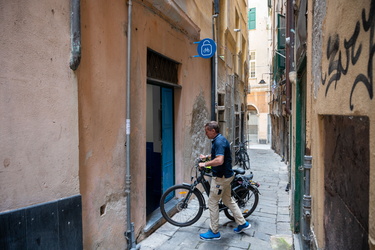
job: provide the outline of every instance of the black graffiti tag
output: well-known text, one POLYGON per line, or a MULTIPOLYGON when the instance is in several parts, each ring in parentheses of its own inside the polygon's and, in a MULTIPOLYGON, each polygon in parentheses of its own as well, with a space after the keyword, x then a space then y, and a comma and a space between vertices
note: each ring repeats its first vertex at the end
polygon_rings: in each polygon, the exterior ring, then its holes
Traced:
POLYGON ((328 77, 326 73, 322 79, 322 85, 326 85, 325 95, 326 97, 333 82, 335 90, 337 85, 337 84, 341 77, 349 72, 351 65, 355 65, 361 57, 365 58, 368 55, 367 68, 367 75, 363 73, 358 74, 352 84, 349 103, 350 110, 355 109, 352 100, 354 91, 358 85, 360 83, 364 84, 368 92, 370 99, 373 99, 373 59, 375 51, 374 37, 375 27, 375 0, 371 1, 370 11, 367 19, 365 9, 362 10, 362 28, 360 21, 357 21, 354 31, 349 40, 344 39, 343 50, 340 50, 340 36, 336 34, 328 38, 326 56, 329 61, 328 72, 328 77), (358 39, 361 32, 369 33, 369 53, 362 51, 362 44, 358 39))

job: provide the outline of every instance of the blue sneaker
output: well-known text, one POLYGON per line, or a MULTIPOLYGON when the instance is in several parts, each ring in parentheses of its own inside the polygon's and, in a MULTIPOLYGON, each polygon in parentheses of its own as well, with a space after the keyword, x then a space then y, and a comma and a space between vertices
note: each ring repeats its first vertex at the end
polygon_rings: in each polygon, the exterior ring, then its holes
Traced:
POLYGON ((221 237, 220 232, 216 233, 216 234, 211 231, 211 229, 209 229, 206 233, 200 234, 200 238, 203 240, 217 240, 221 239, 221 237))
POLYGON ((239 233, 243 232, 243 231, 248 229, 251 228, 251 224, 250 223, 246 221, 246 223, 242 225, 240 225, 236 228, 234 230, 235 233, 239 233))

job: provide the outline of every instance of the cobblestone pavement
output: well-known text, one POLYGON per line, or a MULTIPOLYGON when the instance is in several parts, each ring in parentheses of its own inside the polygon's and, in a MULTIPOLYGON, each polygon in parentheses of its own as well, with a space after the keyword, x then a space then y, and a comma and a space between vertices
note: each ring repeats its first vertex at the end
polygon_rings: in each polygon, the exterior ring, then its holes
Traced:
POLYGON ((225 217, 224 213, 220 213, 220 226, 221 239, 216 241, 204 241, 200 239, 199 234, 207 231, 209 227, 209 211, 205 210, 199 221, 188 227, 176 227, 168 223, 166 223, 148 237, 139 243, 138 247, 143 250, 155 249, 172 250, 203 249, 208 250, 212 249, 217 250, 222 249, 226 250, 241 249, 261 250, 276 249, 284 250, 294 249, 293 244, 293 236, 290 225, 289 207, 290 203, 289 193, 285 191, 288 181, 288 174, 286 165, 276 153, 267 145, 250 145, 248 150, 251 161, 251 169, 246 172, 252 171, 254 175, 254 180, 260 183, 259 189, 261 194, 258 205, 255 212, 246 219, 252 224, 252 228, 240 234, 236 234, 232 231, 237 225, 225 217))

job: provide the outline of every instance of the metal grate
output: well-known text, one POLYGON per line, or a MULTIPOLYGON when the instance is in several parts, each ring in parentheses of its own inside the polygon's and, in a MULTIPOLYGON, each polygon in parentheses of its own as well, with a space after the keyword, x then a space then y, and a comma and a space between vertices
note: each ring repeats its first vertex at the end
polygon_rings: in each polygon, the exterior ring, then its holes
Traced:
POLYGON ((147 54, 147 77, 164 81, 176 84, 178 84, 178 71, 179 63, 176 62, 150 49, 148 49, 147 54))

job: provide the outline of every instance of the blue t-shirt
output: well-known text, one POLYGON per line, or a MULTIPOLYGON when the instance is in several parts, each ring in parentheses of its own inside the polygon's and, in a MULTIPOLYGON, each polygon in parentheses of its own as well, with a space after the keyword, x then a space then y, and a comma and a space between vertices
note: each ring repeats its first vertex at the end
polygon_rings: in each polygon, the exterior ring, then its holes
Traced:
POLYGON ((223 135, 219 134, 212 140, 211 159, 217 158, 215 157, 222 155, 224 156, 224 161, 223 165, 212 167, 213 176, 220 177, 220 178, 224 176, 227 178, 233 176, 232 163, 230 145, 226 138, 223 135))

